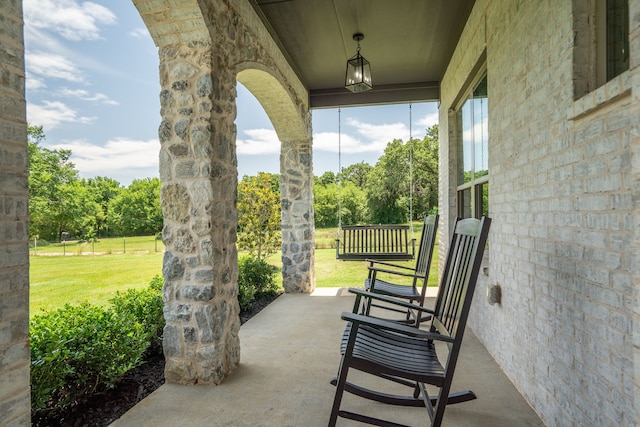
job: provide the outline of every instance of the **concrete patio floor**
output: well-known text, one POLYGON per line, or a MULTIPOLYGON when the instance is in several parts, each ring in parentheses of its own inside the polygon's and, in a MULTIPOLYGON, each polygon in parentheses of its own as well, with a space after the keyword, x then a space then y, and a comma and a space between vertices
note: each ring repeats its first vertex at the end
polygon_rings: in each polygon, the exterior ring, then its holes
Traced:
MULTIPOLYGON (((281 426, 310 427, 327 425, 335 389, 328 381, 336 375, 339 362, 339 345, 344 325, 339 313, 352 310, 353 298, 344 288, 320 288, 312 294, 285 294, 241 327, 241 361, 239 367, 219 386, 184 386, 166 383, 111 425, 116 427, 133 426, 281 426)), ((453 384, 453 391, 471 389, 479 396, 476 400, 447 407, 443 426, 466 426, 483 427, 543 426, 541 421, 501 370, 472 332, 467 329, 453 384)), ((359 412, 414 426, 429 425, 425 409, 398 407, 376 403, 345 393, 342 408, 354 412, 359 412)), ((339 418, 338 426, 354 426, 360 424, 339 418)))

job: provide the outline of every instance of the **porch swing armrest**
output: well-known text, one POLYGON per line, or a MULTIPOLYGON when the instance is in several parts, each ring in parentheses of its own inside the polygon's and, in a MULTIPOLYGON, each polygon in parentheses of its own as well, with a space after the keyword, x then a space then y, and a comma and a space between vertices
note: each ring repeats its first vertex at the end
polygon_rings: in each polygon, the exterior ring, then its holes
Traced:
POLYGON ((353 307, 359 306, 359 302, 361 298, 368 298, 388 303, 394 305, 409 309, 414 310, 433 315, 435 314, 434 310, 421 306, 413 304, 407 301, 398 299, 380 294, 374 293, 363 289, 355 288, 348 288, 348 292, 355 294, 357 300, 353 307))

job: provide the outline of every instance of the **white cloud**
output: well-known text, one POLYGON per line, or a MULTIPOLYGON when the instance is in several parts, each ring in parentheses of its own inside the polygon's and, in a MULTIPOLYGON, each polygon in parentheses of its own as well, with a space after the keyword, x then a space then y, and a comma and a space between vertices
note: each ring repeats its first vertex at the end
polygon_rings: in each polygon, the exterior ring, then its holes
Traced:
POLYGON ((140 27, 133 30, 129 33, 129 35, 135 38, 149 38, 151 37, 149 32, 147 28, 140 27))
POLYGON ((369 123, 365 123, 348 117, 340 135, 336 132, 322 132, 314 133, 313 138, 313 143, 314 149, 323 151, 334 152, 338 152, 339 148, 342 153, 350 154, 365 153, 375 153, 382 154, 388 143, 396 139, 401 139, 406 142, 409 137, 409 131, 406 125, 402 123, 395 123, 378 125, 369 123))
POLYGON ((115 138, 110 140, 103 146, 92 144, 82 140, 78 140, 54 146, 53 149, 70 149, 72 153, 71 159, 82 176, 112 176, 120 172, 130 173, 134 169, 142 170, 152 168, 158 169, 158 156, 160 145, 158 139, 139 140, 124 138, 115 138))
POLYGON ((366 138, 369 144, 377 146, 383 149, 385 148, 387 144, 395 139, 407 140, 409 136, 409 131, 406 125, 402 123, 383 124, 379 125, 361 122, 355 119, 348 119, 347 124, 355 128, 358 134, 359 134, 366 138))
POLYGON ((30 73, 26 72, 25 86, 26 86, 27 91, 38 90, 47 87, 43 79, 38 78, 34 76, 30 73))
POLYGON ((317 150, 329 152, 355 153, 370 152, 379 152, 378 147, 375 147, 370 144, 366 144, 348 134, 343 133, 340 135, 335 132, 320 132, 313 134, 313 146, 314 150, 317 150))
POLYGON ((43 126, 46 131, 57 127, 63 123, 79 123, 88 124, 93 122, 97 118, 93 117, 78 116, 77 112, 63 103, 59 102, 43 101, 43 105, 27 103, 27 114, 28 122, 34 125, 43 126))
POLYGON ((248 139, 241 139, 239 138, 236 140, 237 154, 246 155, 251 155, 272 154, 280 152, 280 142, 275 131, 271 129, 250 129, 243 132, 248 135, 248 139))
POLYGON ((26 52, 25 59, 27 71, 36 78, 56 78, 66 80, 73 82, 83 82, 84 78, 81 71, 69 60, 63 56, 51 53, 39 52, 26 52))
POLYGON ((62 88, 58 92, 61 96, 78 98, 84 101, 96 102, 97 103, 109 105, 119 105, 119 102, 113 100, 106 95, 101 93, 92 94, 85 90, 81 89, 75 89, 62 88))
POLYGON ((426 128, 432 127, 433 125, 438 124, 439 120, 439 115, 436 111, 435 113, 432 113, 428 114, 422 118, 417 121, 417 124, 425 127, 426 128))
POLYGON ((99 25, 109 25, 117 22, 116 15, 109 9, 99 4, 91 2, 79 2, 75 0, 28 0, 23 3, 25 22, 26 27, 32 26, 39 29, 44 29, 54 32, 69 40, 93 40, 101 38, 99 25))

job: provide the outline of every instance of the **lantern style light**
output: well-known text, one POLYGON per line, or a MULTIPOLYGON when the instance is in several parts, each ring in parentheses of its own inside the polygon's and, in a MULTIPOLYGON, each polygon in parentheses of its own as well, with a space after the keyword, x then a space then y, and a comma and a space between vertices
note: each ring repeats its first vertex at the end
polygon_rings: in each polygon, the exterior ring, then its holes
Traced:
POLYGON ((357 42, 357 54, 347 61, 345 84, 345 88, 355 93, 366 91, 372 89, 372 84, 370 64, 364 57, 360 55, 360 42, 365 36, 361 33, 357 33, 353 35, 353 39, 357 42))

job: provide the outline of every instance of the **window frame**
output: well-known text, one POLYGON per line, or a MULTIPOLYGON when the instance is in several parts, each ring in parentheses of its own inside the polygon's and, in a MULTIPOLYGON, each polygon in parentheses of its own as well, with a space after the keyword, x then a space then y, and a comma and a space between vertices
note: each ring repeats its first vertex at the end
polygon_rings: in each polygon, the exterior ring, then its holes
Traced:
POLYGON ((573 66, 574 100, 577 100, 603 86, 628 71, 630 67, 629 53, 630 45, 629 31, 630 27, 629 0, 593 0, 586 3, 582 0, 573 0, 573 30, 575 34, 573 50, 573 66), (612 2, 619 2, 623 9, 616 9, 616 13, 609 13, 609 8, 616 6, 612 2), (618 32, 623 36, 618 38, 611 38, 610 35, 618 32), (617 31, 620 24, 623 32, 617 31), (622 50, 616 53, 616 49, 622 50))
MULTIPOLYGON (((456 167, 456 208, 457 216, 463 218, 470 214, 477 219, 484 215, 488 215, 489 203, 487 199, 486 211, 482 202, 478 203, 478 200, 483 200, 483 189, 489 185, 489 178, 490 174, 487 160, 487 173, 476 178, 477 172, 475 162, 476 152, 471 153, 471 176, 469 181, 464 182, 464 164, 465 160, 464 155, 465 146, 464 148, 463 109, 468 101, 480 98, 474 98, 473 94, 483 80, 488 78, 488 73, 485 65, 476 73, 474 78, 470 81, 465 90, 461 92, 462 95, 454 110, 457 118, 456 123, 458 135, 457 141, 458 151, 458 161, 456 167), (467 204, 466 194, 468 194, 469 200, 467 204)), ((487 89, 487 157, 488 157, 489 136, 488 131, 488 87, 487 89)), ((472 119, 475 116, 471 114, 472 119)))

